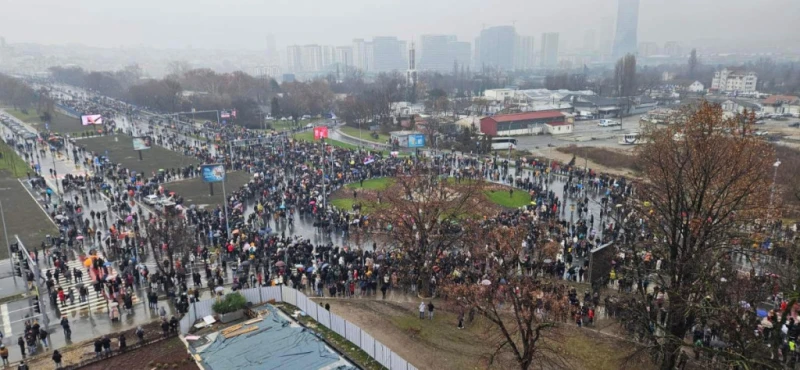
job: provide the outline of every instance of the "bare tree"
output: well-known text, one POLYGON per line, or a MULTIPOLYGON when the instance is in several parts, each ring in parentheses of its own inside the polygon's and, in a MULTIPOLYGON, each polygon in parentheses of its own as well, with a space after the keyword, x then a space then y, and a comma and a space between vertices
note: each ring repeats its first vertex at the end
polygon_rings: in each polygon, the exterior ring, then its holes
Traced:
POLYGON ((530 231, 526 226, 511 227, 495 224, 483 228, 471 239, 469 259, 477 262, 476 268, 466 268, 448 281, 445 289, 449 296, 456 298, 456 305, 461 307, 462 312, 474 311, 491 324, 486 336, 495 349, 489 357, 490 366, 499 355, 511 354, 520 370, 535 368, 566 368, 567 364, 559 354, 558 342, 550 330, 559 324, 558 318, 566 316, 567 306, 564 295, 558 294, 554 284, 545 277, 522 270, 521 266, 542 261, 549 250, 555 254, 556 248, 545 248, 547 243, 544 239, 533 246, 526 245, 530 231))
POLYGON ((758 219, 763 223, 768 213, 769 193, 774 152, 769 144, 753 136, 727 134, 741 125, 744 119, 747 126, 754 124, 752 117, 724 118, 721 106, 703 102, 693 112, 685 112, 682 123, 649 133, 649 142, 638 149, 637 154, 646 179, 637 190, 637 196, 616 211, 617 221, 623 230, 619 241, 629 258, 619 267, 620 273, 633 281, 649 281, 665 294, 667 302, 657 303, 640 284, 638 303, 632 305, 626 318, 652 350, 662 369, 674 369, 685 343, 684 338, 695 323, 718 319, 723 311, 708 308, 727 301, 722 299, 731 286, 721 283, 732 279, 732 259, 735 253, 742 253, 742 232, 751 229, 758 219), (652 261, 662 259, 661 270, 656 270, 652 261), (653 258, 641 258, 647 254, 653 258))
POLYGON ((146 237, 154 256, 158 261, 157 265, 160 272, 164 274, 171 274, 175 267, 175 260, 186 258, 195 244, 195 239, 194 234, 185 220, 182 216, 170 213, 166 213, 165 215, 154 218, 146 225, 146 237))
POLYGON ((440 177, 435 169, 424 169, 419 166, 412 174, 397 177, 391 191, 385 192, 379 208, 371 215, 371 219, 378 229, 369 232, 401 250, 399 265, 403 272, 402 277, 412 284, 417 284, 420 293, 426 295, 431 294, 431 279, 436 256, 441 252, 462 244, 465 238, 471 237, 470 229, 475 225, 467 215, 473 214, 474 210, 487 207, 482 192, 485 183, 479 180, 462 181, 458 183, 440 177))

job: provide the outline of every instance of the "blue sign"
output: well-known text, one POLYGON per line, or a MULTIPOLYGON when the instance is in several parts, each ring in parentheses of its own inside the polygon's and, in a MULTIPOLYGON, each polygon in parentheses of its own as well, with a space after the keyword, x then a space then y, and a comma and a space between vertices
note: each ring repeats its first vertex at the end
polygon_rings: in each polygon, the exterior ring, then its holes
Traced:
POLYGON ((225 177, 225 169, 223 164, 212 164, 208 165, 201 165, 201 174, 203 181, 209 183, 220 182, 224 181, 225 177))
POLYGON ((411 134, 413 135, 408 135, 408 146, 409 148, 413 148, 424 147, 425 145, 425 136, 422 134, 411 134))

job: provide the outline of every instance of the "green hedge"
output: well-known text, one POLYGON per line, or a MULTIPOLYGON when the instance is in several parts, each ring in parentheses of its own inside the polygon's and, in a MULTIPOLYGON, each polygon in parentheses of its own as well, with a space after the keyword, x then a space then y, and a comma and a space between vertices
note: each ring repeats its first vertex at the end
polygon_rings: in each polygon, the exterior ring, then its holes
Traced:
POLYGON ((247 302, 246 298, 239 293, 230 293, 220 300, 214 303, 212 306, 213 311, 219 314, 225 314, 237 311, 246 308, 247 302))

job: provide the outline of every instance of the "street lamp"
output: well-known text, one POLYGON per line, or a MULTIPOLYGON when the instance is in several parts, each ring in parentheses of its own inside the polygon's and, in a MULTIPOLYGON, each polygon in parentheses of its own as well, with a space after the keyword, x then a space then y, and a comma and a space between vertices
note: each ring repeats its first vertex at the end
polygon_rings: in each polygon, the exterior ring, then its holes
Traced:
POLYGON ((773 201, 775 190, 777 174, 778 167, 779 167, 781 163, 782 162, 778 159, 773 165, 774 170, 772 183, 770 193, 769 207, 768 220, 772 220, 771 219, 773 208, 773 201))

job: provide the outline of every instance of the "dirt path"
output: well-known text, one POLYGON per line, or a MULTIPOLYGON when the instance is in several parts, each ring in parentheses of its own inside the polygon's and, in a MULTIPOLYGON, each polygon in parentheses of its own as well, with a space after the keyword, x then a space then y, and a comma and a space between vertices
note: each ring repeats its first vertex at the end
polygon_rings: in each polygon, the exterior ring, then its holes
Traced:
MULTIPOLYGON (((458 369, 487 369, 487 356, 495 348, 491 345, 497 339, 487 334, 491 329, 477 321, 463 330, 456 329, 457 315, 437 309, 433 320, 420 320, 418 316, 419 301, 400 296, 401 301, 386 301, 367 299, 315 299, 315 301, 330 304, 332 312, 357 325, 419 369, 453 370, 458 369)), ((626 362, 625 357, 636 349, 616 331, 614 323, 602 322, 597 327, 580 329, 569 323, 562 324, 550 334, 550 344, 556 347, 570 369, 614 370, 631 366, 638 369, 652 369, 648 360, 626 362)), ((504 355, 491 369, 515 368, 515 364, 509 355, 504 355)), ((434 304, 444 305, 437 300, 434 304)))
MULTIPOLYGON (((357 325, 419 369, 485 369, 485 365, 480 356, 490 350, 481 337, 482 328, 476 325, 460 331, 456 327, 457 319, 455 315, 436 309, 434 320, 420 320, 418 316, 418 302, 399 303, 386 301, 362 300, 323 299, 318 301, 330 303, 332 312, 357 325)), ((504 367, 495 366, 498 370, 504 367)))

